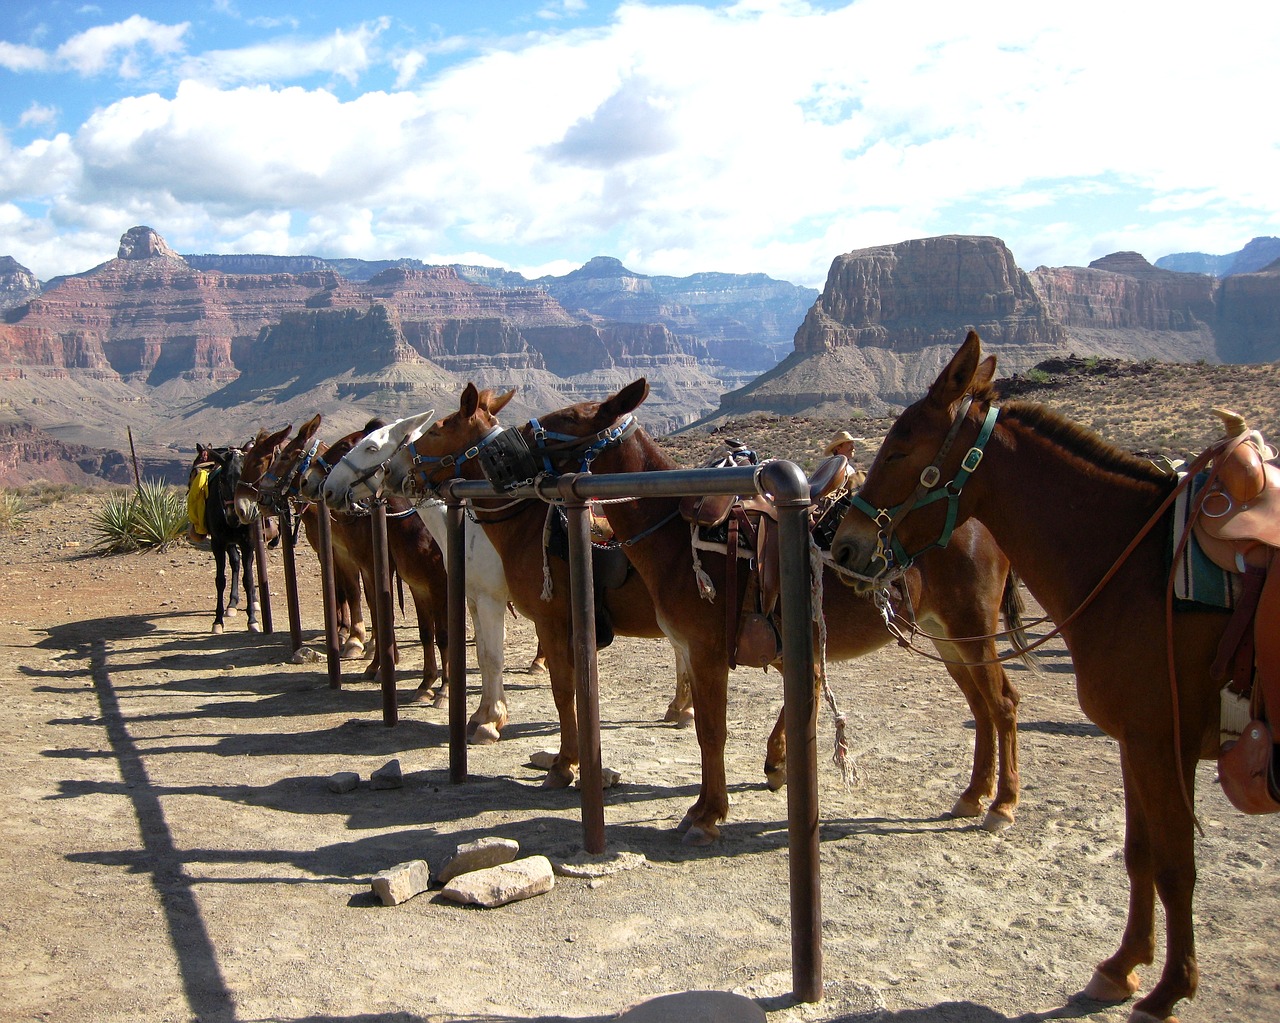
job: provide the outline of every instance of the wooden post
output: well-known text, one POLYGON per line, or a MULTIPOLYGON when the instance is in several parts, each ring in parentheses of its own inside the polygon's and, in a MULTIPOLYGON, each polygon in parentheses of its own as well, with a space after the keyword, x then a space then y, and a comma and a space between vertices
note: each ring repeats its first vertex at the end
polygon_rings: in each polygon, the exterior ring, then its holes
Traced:
POLYGON ((291 652, 295 655, 302 649, 301 627, 292 516, 289 506, 285 504, 281 511, 280 522, 282 541, 282 555, 290 635, 291 652))
POLYGON ((253 532, 260 604, 260 613, 263 632, 269 634, 273 633, 273 625, 268 574, 268 559, 264 527, 265 519, 259 519, 253 526, 253 532))
POLYGON ((373 544, 377 646, 379 661, 379 678, 381 682, 384 724, 388 727, 394 726, 398 719, 396 680, 394 625, 394 609, 390 578, 391 574, 387 535, 386 505, 384 501, 375 501, 370 518, 373 544))
POLYGON ((327 667, 330 688, 341 689, 341 650, 339 640, 339 624, 337 618, 337 603, 332 544, 332 523, 330 510, 322 501, 314 505, 317 509, 319 556, 321 572, 322 597, 324 609, 327 667))

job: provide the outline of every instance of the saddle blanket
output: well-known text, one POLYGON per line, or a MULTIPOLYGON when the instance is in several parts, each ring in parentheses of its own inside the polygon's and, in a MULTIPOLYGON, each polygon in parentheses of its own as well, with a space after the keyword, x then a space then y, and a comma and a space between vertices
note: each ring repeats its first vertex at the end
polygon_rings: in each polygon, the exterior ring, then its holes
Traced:
POLYGON ((209 471, 205 469, 195 469, 191 475, 187 497, 187 503, 188 521, 198 535, 205 534, 205 508, 207 501, 208 491, 209 471))
MULTIPOLYGON (((1242 576, 1222 569, 1208 558, 1193 534, 1188 540, 1172 569, 1175 574, 1174 585, 1174 597, 1178 601, 1221 609, 1234 609, 1240 597, 1242 576)), ((1187 519, 1197 494, 1208 478, 1208 473, 1199 473, 1177 497, 1172 513, 1170 552, 1171 559, 1187 527, 1187 519)))

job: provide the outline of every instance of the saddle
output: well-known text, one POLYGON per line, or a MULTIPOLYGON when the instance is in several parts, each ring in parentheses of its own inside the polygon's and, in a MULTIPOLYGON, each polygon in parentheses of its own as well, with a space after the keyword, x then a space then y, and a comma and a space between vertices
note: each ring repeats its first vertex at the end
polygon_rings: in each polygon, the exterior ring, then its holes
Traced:
POLYGON ((1191 530, 1203 550, 1219 567, 1242 576, 1241 597, 1224 633, 1211 673, 1213 678, 1223 683, 1221 749, 1218 765, 1220 781, 1230 802, 1243 812, 1254 814, 1280 812, 1280 763, 1273 723, 1280 723, 1280 571, 1272 571, 1280 544, 1280 466, 1275 465, 1276 453, 1256 430, 1249 430, 1242 417, 1228 410, 1215 409, 1227 432, 1216 444, 1208 479, 1194 507, 1191 530))
MULTIPOLYGON (((775 507, 770 500, 755 494, 686 496, 680 503, 681 517, 690 524, 695 568, 704 597, 714 600, 714 588, 702 570, 698 550, 724 551, 726 604, 725 636, 730 666, 764 667, 776 661, 781 652, 781 634, 776 612, 780 593, 780 555, 775 507), (739 561, 746 561, 747 583, 740 607, 738 603, 739 561)), ((838 501, 853 491, 857 473, 844 455, 834 455, 824 460, 810 477, 810 500, 815 504, 810 514, 810 529, 839 516, 832 514, 838 501)), ((729 440, 729 452, 705 465, 709 468, 758 464, 755 452, 737 441, 729 440)))

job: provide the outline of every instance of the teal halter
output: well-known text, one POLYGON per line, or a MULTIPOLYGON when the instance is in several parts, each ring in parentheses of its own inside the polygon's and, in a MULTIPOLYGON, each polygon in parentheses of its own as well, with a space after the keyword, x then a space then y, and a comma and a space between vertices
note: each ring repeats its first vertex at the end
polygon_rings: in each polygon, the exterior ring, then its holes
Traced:
POLYGON ((874 521, 878 528, 878 544, 873 559, 881 562, 885 568, 876 576, 882 576, 892 571, 903 571, 928 550, 948 545, 954 530, 958 513, 958 501, 966 482, 981 462, 985 447, 992 433, 999 411, 995 405, 990 406, 974 443, 962 458, 959 468, 951 481, 940 486, 941 468, 972 403, 972 395, 966 395, 949 431, 933 461, 921 471, 916 489, 907 500, 891 508, 874 508, 857 493, 852 496, 852 504, 874 521), (944 499, 948 502, 946 518, 938 539, 911 553, 905 550, 895 534, 897 527, 913 509, 944 499))

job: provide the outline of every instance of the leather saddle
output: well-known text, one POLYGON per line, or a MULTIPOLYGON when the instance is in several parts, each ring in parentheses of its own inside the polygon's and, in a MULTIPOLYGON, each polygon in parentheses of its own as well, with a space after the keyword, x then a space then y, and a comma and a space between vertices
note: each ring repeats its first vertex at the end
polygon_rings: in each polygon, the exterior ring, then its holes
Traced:
MULTIPOLYGON (((780 554, 775 506, 766 498, 755 495, 704 495, 682 498, 680 509, 683 519, 705 536, 723 536, 725 563, 726 620, 725 634, 730 666, 764 667, 777 661, 781 651, 781 635, 776 613, 780 594, 780 554), (748 575, 742 602, 738 603, 739 561, 745 561, 748 575)), ((858 476, 846 456, 834 455, 825 459, 810 476, 811 528, 828 517, 835 501, 852 490, 858 476)), ((737 441, 728 441, 730 452, 705 467, 757 464, 755 453, 737 441)))
POLYGON ((1280 571, 1272 571, 1280 544, 1280 467, 1275 463, 1276 453, 1256 430, 1248 430, 1243 418, 1228 410, 1214 409, 1226 428, 1226 435, 1216 443, 1208 481, 1195 506, 1191 529, 1205 553, 1222 569, 1243 575, 1242 596, 1229 622, 1212 669, 1213 678, 1223 682, 1223 743, 1219 761, 1219 779, 1228 798, 1242 812, 1253 814, 1280 812, 1280 764, 1272 725, 1280 721, 1280 571))

